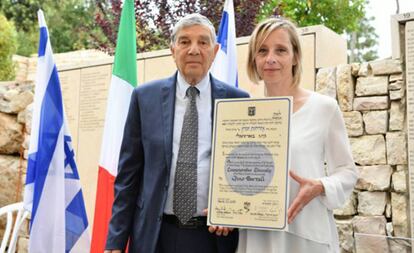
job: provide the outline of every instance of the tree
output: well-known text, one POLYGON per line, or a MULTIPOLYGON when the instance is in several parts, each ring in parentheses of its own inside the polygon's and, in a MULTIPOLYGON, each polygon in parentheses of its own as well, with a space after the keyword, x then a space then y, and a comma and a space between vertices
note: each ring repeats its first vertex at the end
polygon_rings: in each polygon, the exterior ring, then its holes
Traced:
POLYGON ((375 32, 375 29, 370 25, 370 21, 374 19, 373 17, 369 18, 364 17, 361 21, 359 26, 357 30, 348 34, 348 50, 349 62, 364 62, 371 61, 378 58, 377 52, 373 49, 377 44, 377 40, 378 36, 375 32))
POLYGON ((55 52, 62 52, 85 48, 97 48, 96 42, 100 39, 105 40, 100 28, 95 24, 93 18, 96 6, 91 0, 67 0, 63 1, 45 0, 2 0, 0 3, 0 12, 2 11, 8 19, 14 22, 18 36, 18 49, 16 53, 27 56, 37 52, 38 34, 37 9, 42 8, 45 14, 45 18, 49 25, 50 38, 55 52))
MULTIPOLYGON (((221 19, 224 0, 182 0, 178 1, 160 0, 135 0, 135 7, 137 34, 137 48, 138 52, 142 52, 160 49, 168 48, 172 27, 179 19, 187 14, 195 12, 201 13, 210 19, 217 29, 221 19)), ((117 29, 121 8, 121 0, 98 0, 96 2, 98 11, 96 15, 96 21, 102 29, 107 39, 107 43, 100 43, 102 49, 108 52, 113 52, 116 42, 117 29)), ((250 34, 254 28, 255 22, 256 14, 263 5, 263 1, 257 0, 234 0, 236 25, 237 36, 245 36, 250 34)))
POLYGON ((323 24, 339 34, 341 34, 345 32, 354 31, 358 28, 359 22, 364 16, 365 12, 364 8, 366 1, 364 0, 311 0, 269 0, 261 10, 258 16, 258 21, 275 14, 275 12, 294 21, 299 27, 303 27, 312 25, 323 24))
POLYGON ((5 16, 0 13, 0 80, 12 80, 15 74, 14 65, 12 61, 12 56, 16 51, 16 46, 15 48, 16 40, 16 34, 15 29, 12 23, 7 20, 5 16))
POLYGON ((349 58, 350 62, 359 61, 369 61, 377 58, 377 54, 373 47, 377 44, 375 30, 369 23, 373 18, 365 18, 365 7, 369 2, 365 0, 317 0, 319 1, 305 0, 298 1, 292 0, 270 0, 264 6, 258 16, 258 21, 263 19, 272 15, 280 15, 289 18, 295 22, 301 27, 322 24, 334 31, 340 34, 347 34, 349 53, 349 58))

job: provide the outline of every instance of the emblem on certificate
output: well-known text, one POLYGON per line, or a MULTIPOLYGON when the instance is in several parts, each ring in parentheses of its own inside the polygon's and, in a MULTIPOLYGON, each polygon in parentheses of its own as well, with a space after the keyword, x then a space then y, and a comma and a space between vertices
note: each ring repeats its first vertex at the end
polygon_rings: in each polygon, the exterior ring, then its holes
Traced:
POLYGON ((288 192, 289 144, 292 104, 291 97, 276 97, 260 99, 230 99, 216 100, 214 117, 209 195, 208 216, 208 225, 217 225, 231 227, 258 229, 284 230, 287 224, 288 192))

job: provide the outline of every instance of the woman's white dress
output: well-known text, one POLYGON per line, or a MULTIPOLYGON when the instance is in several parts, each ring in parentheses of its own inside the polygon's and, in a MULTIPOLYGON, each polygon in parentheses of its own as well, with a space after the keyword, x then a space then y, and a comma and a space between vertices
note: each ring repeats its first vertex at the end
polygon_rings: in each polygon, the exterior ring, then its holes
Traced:
MULTIPOLYGON (((323 183, 326 195, 317 197, 308 203, 296 217, 293 223, 289 224, 286 231, 266 231, 247 229, 241 229, 239 238, 238 253, 310 253, 339 252, 339 244, 337 232, 332 210, 342 206, 351 193, 357 178, 357 171, 352 156, 342 114, 336 101, 329 97, 313 92, 303 106, 292 115, 291 135, 291 169, 302 177, 318 179, 323 183)), ((292 202, 298 191, 299 184, 289 177, 289 203, 292 202)))

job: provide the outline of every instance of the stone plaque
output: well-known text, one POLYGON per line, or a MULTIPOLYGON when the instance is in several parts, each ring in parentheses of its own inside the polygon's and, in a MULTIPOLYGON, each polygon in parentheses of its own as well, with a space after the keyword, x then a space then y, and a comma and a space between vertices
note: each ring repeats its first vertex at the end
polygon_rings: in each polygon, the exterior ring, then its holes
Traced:
POLYGON ((111 73, 109 64, 108 66, 103 66, 87 68, 82 69, 81 74, 81 81, 79 105, 80 112, 79 115, 79 131, 94 132, 96 129, 103 128, 106 108, 106 102, 111 73))
POLYGON ((406 37, 405 41, 406 71, 407 102, 407 111, 408 145, 409 173, 410 197, 410 212, 411 218, 410 223, 411 229, 411 233, 413 236, 414 220, 414 180, 414 21, 410 21, 405 24, 405 33, 406 37))

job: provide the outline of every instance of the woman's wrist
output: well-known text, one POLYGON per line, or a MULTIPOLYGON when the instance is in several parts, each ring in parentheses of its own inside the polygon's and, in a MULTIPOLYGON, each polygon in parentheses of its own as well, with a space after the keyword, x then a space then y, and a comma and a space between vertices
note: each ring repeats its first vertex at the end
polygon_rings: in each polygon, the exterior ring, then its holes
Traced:
POLYGON ((319 195, 325 196, 325 188, 321 180, 317 180, 317 184, 319 193, 319 195))

